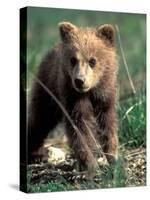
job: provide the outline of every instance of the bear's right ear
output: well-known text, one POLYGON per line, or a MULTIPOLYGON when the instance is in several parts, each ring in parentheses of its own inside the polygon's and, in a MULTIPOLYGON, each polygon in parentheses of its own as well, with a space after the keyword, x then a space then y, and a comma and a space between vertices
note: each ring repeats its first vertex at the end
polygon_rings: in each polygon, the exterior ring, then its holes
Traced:
POLYGON ((114 46, 115 31, 114 27, 113 26, 109 24, 107 24, 100 26, 97 30, 97 36, 105 41, 106 41, 106 43, 110 46, 114 46))
POLYGON ((62 22, 57 25, 59 25, 59 29, 61 38, 63 41, 67 41, 71 39, 75 33, 77 29, 77 27, 69 22, 62 22))

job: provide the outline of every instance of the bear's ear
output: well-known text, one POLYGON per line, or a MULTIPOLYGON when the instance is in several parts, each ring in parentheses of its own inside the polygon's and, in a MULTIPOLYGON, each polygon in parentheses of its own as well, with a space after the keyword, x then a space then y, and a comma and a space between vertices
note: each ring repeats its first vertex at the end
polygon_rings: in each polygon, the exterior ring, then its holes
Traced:
POLYGON ((77 29, 77 27, 69 22, 62 22, 58 24, 60 33, 60 35, 63 41, 67 41, 71 39, 75 33, 77 29))
POLYGON ((109 46, 114 46, 115 30, 113 26, 108 24, 104 24, 106 25, 103 25, 97 28, 97 36, 100 38, 104 39, 109 46))

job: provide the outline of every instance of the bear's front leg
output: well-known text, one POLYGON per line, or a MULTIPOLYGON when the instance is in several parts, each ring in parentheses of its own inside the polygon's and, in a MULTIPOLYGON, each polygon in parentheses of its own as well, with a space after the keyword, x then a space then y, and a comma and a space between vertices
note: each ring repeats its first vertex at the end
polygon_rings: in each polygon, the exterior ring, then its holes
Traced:
POLYGON ((88 170, 88 172, 94 172, 97 167, 98 167, 96 158, 97 146, 97 125, 96 120, 93 113, 93 108, 90 102, 87 98, 83 98, 74 103, 71 107, 71 105, 67 107, 68 112, 72 121, 72 123, 66 119, 66 129, 70 146, 73 149, 76 156, 82 165, 81 167, 88 170))
POLYGON ((100 128, 99 135, 99 139, 100 145, 101 145, 105 155, 109 163, 112 164, 117 160, 118 156, 118 145, 117 128, 117 122, 116 117, 115 108, 108 108, 108 109, 104 111, 100 111, 100 113, 97 120, 98 120, 99 128, 100 128))

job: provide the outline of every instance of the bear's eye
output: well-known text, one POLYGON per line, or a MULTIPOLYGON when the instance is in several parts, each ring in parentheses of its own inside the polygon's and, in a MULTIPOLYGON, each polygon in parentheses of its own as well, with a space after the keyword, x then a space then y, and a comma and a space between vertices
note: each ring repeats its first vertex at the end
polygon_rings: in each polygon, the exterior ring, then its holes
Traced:
POLYGON ((90 58, 89 63, 90 66, 93 67, 96 65, 96 59, 94 58, 90 58))
POLYGON ((72 57, 70 60, 71 65, 73 66, 77 65, 78 61, 79 60, 75 57, 72 57))

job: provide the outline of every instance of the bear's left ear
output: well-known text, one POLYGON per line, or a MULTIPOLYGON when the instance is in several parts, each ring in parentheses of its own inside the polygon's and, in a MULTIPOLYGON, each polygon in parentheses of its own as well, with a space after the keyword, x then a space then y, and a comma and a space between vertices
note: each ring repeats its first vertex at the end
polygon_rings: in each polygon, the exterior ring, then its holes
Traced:
POLYGON ((58 24, 59 26, 60 35, 63 41, 65 41, 65 42, 71 39, 75 33, 77 29, 77 27, 69 22, 62 22, 58 24))
POLYGON ((104 39, 107 43, 109 46, 114 46, 115 34, 115 29, 112 25, 106 24, 104 25, 103 25, 97 28, 97 36, 100 38, 104 39))

